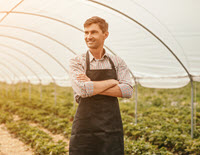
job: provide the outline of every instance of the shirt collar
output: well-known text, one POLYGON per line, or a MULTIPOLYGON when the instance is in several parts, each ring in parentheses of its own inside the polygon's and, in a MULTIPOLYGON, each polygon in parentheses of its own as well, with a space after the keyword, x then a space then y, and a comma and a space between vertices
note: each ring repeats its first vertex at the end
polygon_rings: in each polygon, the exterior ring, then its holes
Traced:
MULTIPOLYGON (((89 54, 90 62, 92 62, 94 60, 96 60, 90 51, 89 50, 89 54)), ((102 60, 106 57, 108 57, 108 54, 104 48, 104 50, 105 52, 101 59, 98 60, 102 60)))

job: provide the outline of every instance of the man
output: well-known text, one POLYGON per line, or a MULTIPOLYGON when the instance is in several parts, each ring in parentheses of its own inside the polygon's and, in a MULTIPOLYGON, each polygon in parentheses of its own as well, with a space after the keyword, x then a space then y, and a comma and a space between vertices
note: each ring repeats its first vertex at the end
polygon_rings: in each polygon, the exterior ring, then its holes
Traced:
POLYGON ((69 149, 69 155, 124 155, 123 129, 119 106, 117 97, 131 98, 133 90, 130 75, 127 67, 124 61, 117 56, 108 54, 103 47, 105 39, 109 36, 108 25, 104 19, 95 16, 90 18, 84 23, 85 41, 89 49, 87 52, 70 60, 70 75, 76 101, 79 103, 73 123, 69 149))

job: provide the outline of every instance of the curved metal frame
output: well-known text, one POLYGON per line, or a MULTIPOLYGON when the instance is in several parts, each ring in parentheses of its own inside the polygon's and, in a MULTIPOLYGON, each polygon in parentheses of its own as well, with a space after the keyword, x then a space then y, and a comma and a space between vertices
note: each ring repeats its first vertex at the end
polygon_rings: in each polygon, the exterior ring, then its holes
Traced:
MULTIPOLYGON (((19 76, 17 74, 16 75, 14 71, 11 70, 13 69, 9 69, 11 68, 6 65, 0 62, 0 64, 6 68, 7 70, 13 74, 14 74, 15 78, 16 77, 20 80, 19 76)), ((11 81, 12 81, 12 80, 11 79, 11 81)))
MULTIPOLYGON (((37 16, 45 18, 59 22, 69 26, 73 28, 74 28, 79 31, 84 32, 83 30, 73 25, 61 20, 51 17, 43 15, 33 13, 23 12, 16 11, 13 11, 9 13, 23 14, 37 16)), ((106 47, 109 51, 115 55, 116 55, 112 50, 105 45, 103 46, 106 47)), ((131 74, 135 81, 135 77, 131 70, 129 70, 131 74)), ((0 13, 6 13, 9 11, 0 11, 0 13)))
MULTIPOLYGON (((2 46, 13 50, 23 55, 24 55, 33 61, 37 64, 42 68, 43 68, 44 71, 47 72, 47 73, 52 79, 55 85, 56 82, 54 78, 48 71, 46 68, 33 58, 28 55, 20 50, 17 49, 3 44, 0 44, 0 46, 2 46)), ((40 98, 42 102, 42 94, 41 83, 41 79, 40 82, 40 98)), ((55 91, 54 94, 55 106, 57 101, 56 97, 56 93, 55 91)), ((55 90, 56 91, 56 87, 55 90)), ((30 93, 30 90, 29 91, 30 93)))
MULTIPOLYGON (((64 71, 66 71, 67 75, 68 74, 68 70, 54 57, 43 49, 36 45, 25 40, 18 38, 6 35, 2 35, 0 34, 1 37, 5 37, 20 41, 28 44, 40 50, 45 53, 49 56, 61 66, 62 69, 63 67, 64 71)), ((54 91, 55 97, 54 95, 55 99, 55 106, 56 104, 56 99, 57 101, 56 94, 56 82, 55 84, 55 93, 54 91)))
POLYGON ((34 30, 21 27, 8 25, 0 25, 0 27, 6 27, 20 29, 30 32, 32 32, 36 34, 40 35, 49 39, 59 44, 71 52, 76 55, 77 53, 74 51, 69 47, 57 40, 48 35, 45 34, 34 30))
POLYGON ((56 64, 58 64, 62 67, 60 68, 64 68, 63 69, 67 74, 68 72, 68 71, 57 59, 46 51, 40 47, 32 43, 22 39, 10 36, 6 35, 4 35, 0 34, 0 37, 4 37, 16 40, 23 42, 32 46, 38 49, 49 56, 50 57, 55 61, 58 63, 56 64))
POLYGON ((193 99, 193 80, 191 75, 187 69, 181 61, 171 49, 155 34, 150 30, 142 24, 136 20, 124 13, 105 4, 92 0, 86 0, 89 1, 93 3, 95 3, 109 9, 114 11, 127 18, 132 21, 136 23, 148 32, 153 36, 167 48, 180 64, 184 69, 188 75, 189 79, 190 79, 191 87, 191 138, 193 138, 193 117, 194 115, 193 108, 194 110, 193 106, 194 108, 193 99))
MULTIPOLYGON (((19 68, 15 65, 12 65, 27 79, 27 80, 30 86, 30 81, 25 73, 19 68)), ((29 101, 31 98, 31 91, 29 89, 29 101)), ((4 64, 6 63, 2 63, 2 59, 0 62, 0 64, 4 64)), ((8 62, 10 63, 7 64, 13 64, 11 62, 7 61, 8 62)), ((14 95, 14 90, 13 93, 14 95)), ((0 54, 2 54, 1 52, 0 54)), ((5 54, 4 52, 3 54, 5 54)), ((13 82, 12 81, 12 83, 13 83, 13 82)), ((20 91, 20 93, 21 93, 21 92, 20 91)))
MULTIPOLYGON (((28 68, 28 70, 29 70, 37 77, 41 84, 41 80, 35 72, 27 65, 18 58, 15 56, 11 54, 5 53, 4 53, 0 51, 1 54, 7 55, 13 58, 18 61, 22 64, 28 68)), ((26 77, 28 76, 24 74, 26 73, 23 73, 26 77)), ((30 80, 28 78, 27 78, 28 80, 29 82, 30 80)), ((16 67, 16 66, 15 65, 15 67, 16 67)))
MULTIPOLYGON (((19 72, 26 78, 28 82, 30 81, 25 73, 18 67, 12 63, 8 61, 5 61, 10 63, 2 63, 5 64, 13 64, 13 68, 14 66, 18 71, 19 72)), ((1 65, 2 61, 2 59, 0 62, 1 65)), ((1 51, 0 54, 2 54, 1 51)), ((4 58, 4 60, 5 60, 5 59, 4 58)), ((4 61, 3 60, 3 62, 4 62, 4 61)))
MULTIPOLYGON (((5 75, 7 76, 7 78, 10 80, 11 83, 14 83, 11 78, 5 71, 3 71, 5 75)), ((1 76, 3 76, 6 82, 6 78, 4 77, 4 75, 0 74, 1 76)), ((7 92, 8 91, 6 86, 6 95, 8 92, 7 92)), ((2 91, 2 97, 3 97, 3 91, 2 91)), ((2 70, 1 70, 2 73, 2 70)), ((3 90, 3 89, 2 90, 3 90)))
MULTIPOLYGON (((7 70, 13 74, 15 75, 13 76, 16 76, 20 81, 20 79, 15 73, 15 72, 10 69, 11 68, 6 65, 0 62, 0 66, 1 65, 7 69, 7 70)), ((12 80, 11 79, 11 81, 12 81, 12 80)))
MULTIPOLYGON (((68 23, 61 20, 60 20, 50 17, 42 15, 31 13, 19 12, 13 11, 8 13, 15 13, 26 14, 30 15, 37 16, 53 20, 59 22, 63 23, 64 24, 74 28, 79 31, 84 32, 84 31, 73 25, 68 23)), ((133 80, 134 78, 134 80, 136 84, 136 79, 131 70, 129 68, 129 72, 131 73, 133 80)), ((109 50, 109 51, 115 55, 116 55, 112 50, 105 45, 103 46, 109 50)), ((26 29, 22 28, 25 30, 29 30, 36 33, 37 32, 29 29, 26 29)), ((49 36, 42 34, 44 36, 48 37, 50 40, 49 36)), ((56 101, 56 95, 55 96, 55 103, 56 101)), ((3 11, 1 12, 0 10, 0 13, 5 12, 3 11)), ((40 34, 42 33, 38 33, 36 34, 40 34)), ((72 53, 76 54, 75 52, 72 53)), ((56 40, 54 39, 53 39, 54 41, 56 40)), ((56 92, 54 93, 55 95, 56 93, 56 92)), ((71 49, 70 51, 72 52, 71 49)), ((69 49, 68 47, 67 49, 69 49)))
MULTIPOLYGON (((38 46, 34 44, 19 38, 14 37, 6 35, 2 35, 0 34, 1 37, 5 37, 20 41, 21 41, 30 45, 40 50, 49 56, 61 66, 62 69, 63 67, 64 71, 66 71, 68 75, 68 70, 54 57, 46 51, 38 46)), ((55 86, 55 90, 54 94, 55 100, 55 106, 56 104, 56 99, 57 101, 56 94, 56 84, 54 81, 55 86)))
POLYGON ((177 60, 181 65, 184 69, 188 75, 188 76, 190 79, 191 81, 192 79, 192 78, 188 70, 187 69, 176 55, 169 47, 169 46, 166 45, 159 37, 146 27, 142 24, 136 20, 124 13, 105 4, 92 0, 85 0, 93 3, 95 3, 111 10, 118 13, 123 16, 134 22, 140 26, 148 32, 153 36, 162 44, 166 47, 177 60))
MULTIPOLYGON (((120 11, 109 6, 99 2, 92 0, 86 0, 94 3, 95 3, 102 6, 110 9, 120 14, 133 21, 139 25, 147 31, 152 35, 167 48, 171 53, 177 60, 184 69, 188 75, 189 79, 190 79, 192 91, 191 90, 192 94, 192 98, 191 100, 192 104, 191 102, 192 108, 192 115, 193 117, 193 80, 191 75, 187 69, 180 60, 170 48, 156 35, 143 25, 131 17, 120 11)), ((22 12, 10 11, 9 13, 24 13, 22 12)), ((193 139, 193 128, 191 130, 191 136, 193 139)), ((191 119, 191 124, 193 127, 193 118, 192 116, 191 119)), ((1 11, 1 13, 8 13, 5 11, 1 11)), ((51 19, 53 18, 49 17, 47 17, 51 19)), ((28 13, 26 14, 30 14, 32 13, 28 13)), ((39 15, 37 16, 41 16, 43 15, 39 15)), ((70 26, 74 27, 73 25, 70 26)), ((56 20, 59 21, 61 20, 56 20)))
MULTIPOLYGON (((5 71, 3 71, 6 76, 8 77, 11 82, 12 84, 13 82, 11 78, 5 71)), ((0 74, 1 76, 3 75, 1 74, 0 74)), ((3 78, 5 79, 7 78, 3 78)), ((2 70, 1 71, 2 73, 2 70)), ((7 80, 5 80, 5 81, 6 81, 7 80)))
MULTIPOLYGON (((19 59, 11 54, 2 53, 0 52, 2 54, 8 55, 9 56, 15 59, 21 63, 25 66, 32 72, 33 72, 33 75, 34 73, 39 80, 40 82, 40 86, 41 84, 41 80, 37 75, 29 66, 24 63, 19 59)), ((23 71, 19 71, 27 78, 29 85, 29 102, 31 99, 31 88, 30 81, 27 77, 27 75, 25 75, 23 71)), ((12 65, 15 66, 17 68, 19 69, 17 70, 20 70, 16 65, 12 65)), ((41 95, 41 90, 40 93, 40 97, 42 100, 41 95)), ((9 48, 11 47, 6 47, 9 48)), ((53 79, 54 81, 54 78, 53 79)))
POLYGON ((1 44, 0 42, 0 46, 8 48, 13 50, 21 54, 30 59, 38 65, 51 77, 54 82, 55 82, 55 79, 53 77, 44 66, 33 58, 31 57, 27 54, 22 51, 10 46, 8 46, 4 44, 1 44))
MULTIPOLYGON (((41 80, 33 70, 27 65, 19 59, 11 54, 0 52, 2 54, 7 55, 13 58, 18 61, 22 64, 28 68, 28 70, 29 70, 37 77, 41 84, 41 80)), ((21 72, 21 68, 20 70, 16 65, 12 65, 16 67, 14 68, 17 68, 20 72, 21 73, 27 78, 29 85, 29 102, 31 99, 31 89, 30 80, 28 79, 26 74, 22 71, 21 72)))
MULTIPOLYGON (((37 31, 29 29, 16 26, 4 25, 0 25, 0 27, 6 27, 20 29, 30 32, 32 32, 47 38, 56 42, 62 46, 67 49, 74 54, 76 55, 78 54, 69 47, 57 40, 49 36, 37 31)), ((129 68, 129 71, 131 74, 136 84, 136 79, 133 74, 131 70, 129 68)), ((104 45, 109 51, 115 55, 116 55, 110 48, 105 45, 104 45)))
MULTIPOLYGON (((3 75, 2 79, 3 80, 7 81, 6 80, 6 79, 3 75)), ((3 74, 0 74, 1 77, 2 75, 3 74)), ((0 81, 2 82, 4 81, 0 81)))
MULTIPOLYGON (((161 24, 167 31, 175 41, 179 47, 180 47, 183 52, 185 56, 185 59, 188 61, 188 60, 185 54, 184 50, 182 46, 178 41, 172 34, 166 26, 154 15, 147 9, 135 1, 130 1, 136 4, 138 6, 143 9, 147 12, 161 24)), ((188 62, 187 62, 189 66, 190 66, 189 62, 188 62)))
POLYGON ((22 3, 24 0, 22 0, 12 8, 0 21, 1 22, 7 17, 9 13, 22 3))

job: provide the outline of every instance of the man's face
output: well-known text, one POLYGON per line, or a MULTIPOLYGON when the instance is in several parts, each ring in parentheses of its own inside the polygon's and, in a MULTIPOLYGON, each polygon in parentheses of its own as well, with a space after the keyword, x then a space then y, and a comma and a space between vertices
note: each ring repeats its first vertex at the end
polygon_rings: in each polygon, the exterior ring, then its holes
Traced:
POLYGON ((103 47, 104 41, 107 37, 108 36, 108 32, 103 33, 99 26, 97 25, 99 24, 93 24, 89 25, 90 26, 84 28, 85 32, 84 30, 85 34, 85 41, 89 49, 96 49, 100 47, 103 47))

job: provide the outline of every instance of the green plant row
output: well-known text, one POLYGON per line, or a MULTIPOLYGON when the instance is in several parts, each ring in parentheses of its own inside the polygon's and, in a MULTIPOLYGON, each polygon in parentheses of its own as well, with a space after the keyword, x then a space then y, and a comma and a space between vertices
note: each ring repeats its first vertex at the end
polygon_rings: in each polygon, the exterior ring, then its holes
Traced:
POLYGON ((16 121, 14 122, 12 117, 9 113, 2 110, 0 110, 0 123, 5 123, 6 126, 9 132, 13 134, 26 144, 31 146, 33 149, 35 154, 40 155, 44 155, 48 154, 53 155, 59 155, 57 154, 63 155, 67 153, 69 151, 65 149, 66 143, 62 141, 60 141, 57 143, 53 142, 51 137, 47 134, 44 132, 40 130, 35 127, 29 126, 26 121, 16 121))
POLYGON ((70 121, 71 117, 65 118, 60 118, 56 116, 51 114, 50 112, 40 109, 32 109, 28 107, 25 107, 18 105, 12 101, 7 101, 3 100, 5 101, 0 101, 0 105, 4 110, 12 113, 17 115, 23 120, 28 120, 39 124, 43 127, 47 129, 53 133, 60 133, 67 137, 69 137, 69 136, 71 132, 72 121, 70 121))
POLYGON ((42 102, 36 98, 35 98, 28 101, 28 99, 22 99, 24 100, 16 99, 9 99, 9 101, 13 101, 13 103, 17 104, 17 106, 30 108, 32 109, 43 110, 49 112, 51 114, 61 118, 65 118, 71 116, 73 111, 72 106, 73 108, 73 103, 71 101, 67 101, 59 102, 55 105, 52 101, 53 100, 45 99, 47 100, 42 102))
POLYGON ((129 137, 125 135, 124 139, 125 141, 125 154, 128 155, 170 155, 174 154, 169 151, 164 147, 158 149, 156 145, 153 145, 145 140, 144 138, 140 138, 136 140, 133 140, 129 138, 129 137))
MULTIPOLYGON (((191 139, 190 133, 191 113, 190 105, 191 97, 190 99, 191 90, 189 85, 179 89, 149 89, 138 86, 138 96, 137 125, 135 125, 135 96, 129 100, 120 99, 120 106, 124 128, 125 151, 126 155, 145 154, 157 154, 155 155, 164 154, 200 154, 200 107, 197 103, 196 112, 196 124, 194 132, 194 139, 191 139)), ((29 120, 37 123, 46 128, 52 132, 64 134, 68 138, 70 135, 72 122, 75 112, 73 105, 73 94, 71 88, 67 88, 57 87, 57 105, 54 105, 54 85, 43 86, 43 100, 40 102, 39 86, 32 85, 32 90, 31 101, 29 101, 28 86, 25 83, 20 96, 18 91, 14 96, 11 88, 7 96, 4 96, 4 99, 0 104, 4 110, 17 114, 24 120, 29 120)), ((200 102, 200 94, 198 92, 195 97, 195 102, 200 102)), ((196 92, 200 91, 200 84, 197 83, 196 92)), ((17 85, 13 87, 16 91, 19 86, 17 85)))
MULTIPOLYGON (((149 144, 153 146, 151 150, 146 152, 151 152, 152 155, 155 152, 153 148, 156 147, 158 153, 159 151, 163 153, 167 151, 164 150, 170 151, 166 153, 169 154, 169 152, 175 154, 200 154, 200 127, 197 122, 196 130, 194 132, 194 138, 192 141, 190 134, 191 129, 190 122, 190 109, 186 106, 167 106, 157 107, 154 105, 152 105, 147 108, 141 108, 142 112, 139 112, 138 115, 139 116, 137 125, 134 123, 133 110, 130 108, 132 107, 131 103, 121 103, 120 105, 122 113, 122 117, 124 124, 123 123, 124 130, 124 134, 129 138, 125 142, 126 145, 131 146, 131 149, 128 149, 130 154, 135 154, 134 150, 137 149, 134 147, 141 148, 135 144, 140 144, 142 138, 142 143, 147 142, 145 146, 149 146, 149 144), (162 151, 159 150, 162 149, 162 151)), ((199 118, 198 114, 196 118, 199 118)), ((145 149, 140 150, 146 150, 145 149)))

